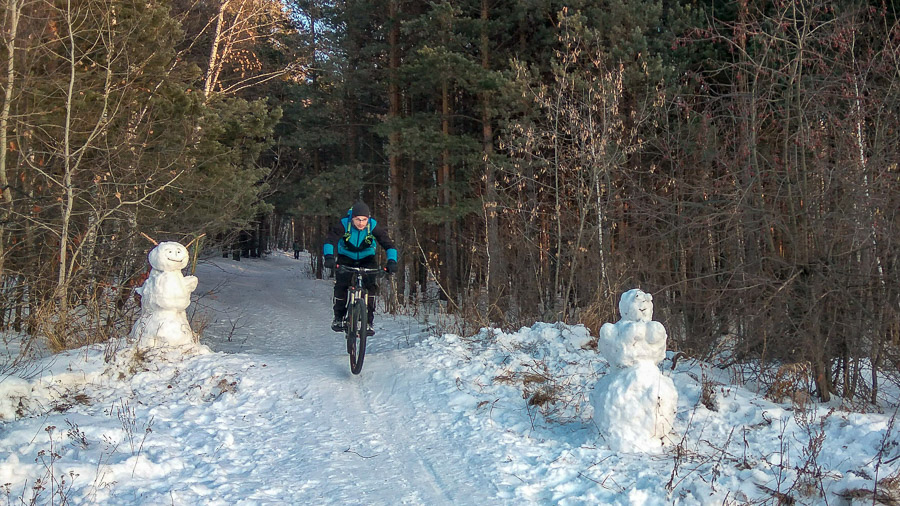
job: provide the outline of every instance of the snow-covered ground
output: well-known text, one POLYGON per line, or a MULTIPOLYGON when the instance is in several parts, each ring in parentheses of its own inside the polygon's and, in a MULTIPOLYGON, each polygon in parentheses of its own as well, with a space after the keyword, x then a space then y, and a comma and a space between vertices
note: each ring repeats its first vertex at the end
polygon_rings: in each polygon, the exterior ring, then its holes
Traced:
POLYGON ((671 357, 660 366, 679 392, 675 428, 663 454, 611 452, 594 424, 590 393, 609 365, 596 351, 582 348, 590 337, 584 327, 541 323, 510 334, 488 329, 477 336, 433 335, 412 318, 378 315, 361 375, 351 375, 342 336, 329 330, 331 282, 310 278, 306 262, 279 252, 265 259, 210 259, 196 269, 200 282, 190 312, 196 325, 205 321, 201 345, 186 356, 167 352, 133 354, 122 342, 93 346, 44 359, 0 380, 0 481, 9 502, 48 504, 373 504, 377 505, 592 504, 741 504, 795 500, 799 504, 890 504, 900 479, 900 450, 892 412, 860 414, 820 405, 797 410, 786 404, 775 404, 742 387, 731 385, 721 371, 685 358, 672 369, 671 357))

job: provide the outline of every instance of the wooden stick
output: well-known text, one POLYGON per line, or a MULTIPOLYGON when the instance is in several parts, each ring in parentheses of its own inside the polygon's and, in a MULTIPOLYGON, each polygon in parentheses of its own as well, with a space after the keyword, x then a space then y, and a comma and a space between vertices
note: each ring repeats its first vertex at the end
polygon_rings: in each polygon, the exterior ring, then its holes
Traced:
POLYGON ((185 248, 189 248, 194 242, 200 239, 206 235, 205 233, 204 233, 200 235, 191 240, 186 246, 185 244, 185 248))
POLYGON ((158 246, 159 243, 155 240, 142 231, 141 234, 143 236, 151 242, 154 246, 158 246))

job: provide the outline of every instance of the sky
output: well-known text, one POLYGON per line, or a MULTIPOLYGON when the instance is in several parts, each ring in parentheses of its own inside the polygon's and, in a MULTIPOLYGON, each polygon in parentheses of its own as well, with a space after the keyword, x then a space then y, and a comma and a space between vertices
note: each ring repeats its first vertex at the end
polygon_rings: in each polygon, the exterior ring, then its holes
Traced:
POLYGON ((287 505, 310 504, 433 505, 538 504, 697 505, 794 503, 840 505, 889 504, 900 496, 900 450, 895 424, 896 406, 868 406, 865 412, 845 410, 840 403, 792 405, 769 400, 736 369, 725 370, 684 356, 673 364, 671 351, 650 373, 672 382, 678 397, 670 432, 655 447, 629 451, 599 428, 609 421, 594 403, 596 386, 617 373, 602 355, 586 344, 592 339, 587 328, 542 321, 512 332, 484 328, 475 336, 454 335, 445 317, 377 314, 362 373, 351 375, 343 335, 330 331, 332 281, 312 278, 308 256, 277 251, 266 258, 207 258, 195 270, 199 283, 187 312, 201 344, 177 349, 156 348, 137 351, 125 337, 55 355, 40 354, 16 367, 0 367, 0 485, 8 503, 67 504, 287 505))

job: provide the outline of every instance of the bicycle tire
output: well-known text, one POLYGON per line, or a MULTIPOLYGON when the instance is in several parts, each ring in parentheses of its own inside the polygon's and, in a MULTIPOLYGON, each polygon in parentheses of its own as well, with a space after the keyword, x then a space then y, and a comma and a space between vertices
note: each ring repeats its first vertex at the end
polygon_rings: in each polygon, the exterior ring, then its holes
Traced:
POLYGON ((348 354, 352 354, 355 343, 355 338, 351 337, 356 334, 357 323, 353 311, 355 299, 351 298, 347 307, 347 311, 345 323, 345 329, 346 349, 348 354))
POLYGON ((348 342, 348 349, 350 356, 350 369, 353 374, 358 374, 361 372, 365 356, 367 333, 368 310, 364 298, 360 298, 354 304, 350 311, 349 327, 347 336, 348 342))

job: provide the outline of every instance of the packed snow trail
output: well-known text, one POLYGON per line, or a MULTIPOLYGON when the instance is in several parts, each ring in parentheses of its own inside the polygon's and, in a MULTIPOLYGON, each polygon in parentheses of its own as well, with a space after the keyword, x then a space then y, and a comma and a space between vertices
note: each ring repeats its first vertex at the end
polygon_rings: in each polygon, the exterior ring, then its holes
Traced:
MULTIPOLYGON (((332 281, 310 279, 307 262, 278 254, 266 259, 204 265, 199 268, 198 311, 209 314, 210 322, 204 342, 214 350, 234 354, 214 370, 224 372, 226 384, 239 378, 236 388, 249 395, 223 397, 215 417, 207 412, 209 430, 223 431, 223 447, 212 449, 196 448, 194 453, 205 456, 213 475, 203 487, 224 502, 270 500, 295 504, 327 501, 336 503, 457 504, 484 504, 496 501, 497 487, 491 482, 497 471, 489 463, 500 459, 471 458, 473 452, 481 451, 475 434, 460 431, 467 421, 432 404, 443 396, 421 392, 429 387, 428 375, 415 361, 416 350, 407 345, 421 336, 385 331, 376 317, 376 335, 369 339, 365 367, 360 375, 350 374, 345 340, 330 329, 332 281), (224 269, 217 275, 203 275, 210 269, 224 269), (219 287, 209 284, 209 279, 225 280, 219 287), (254 315, 243 314, 245 307, 253 307, 254 315)), ((194 418, 189 414, 177 412, 164 418, 176 423, 194 418)), ((184 434, 186 447, 191 445, 190 430, 184 434)), ((392 320, 390 328, 400 327, 392 320)))

